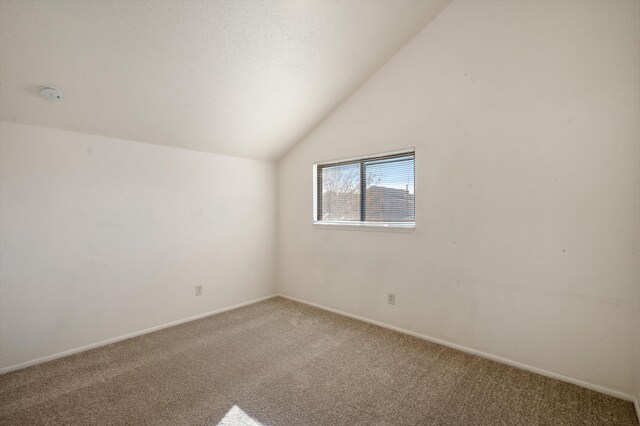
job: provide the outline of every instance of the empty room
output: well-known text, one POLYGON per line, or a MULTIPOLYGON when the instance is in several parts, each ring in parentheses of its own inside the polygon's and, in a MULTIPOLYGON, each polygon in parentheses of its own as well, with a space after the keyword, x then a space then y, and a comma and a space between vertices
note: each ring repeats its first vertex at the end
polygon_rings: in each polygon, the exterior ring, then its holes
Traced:
POLYGON ((0 0, 0 425, 617 425, 639 425, 640 403, 640 0, 0 0))

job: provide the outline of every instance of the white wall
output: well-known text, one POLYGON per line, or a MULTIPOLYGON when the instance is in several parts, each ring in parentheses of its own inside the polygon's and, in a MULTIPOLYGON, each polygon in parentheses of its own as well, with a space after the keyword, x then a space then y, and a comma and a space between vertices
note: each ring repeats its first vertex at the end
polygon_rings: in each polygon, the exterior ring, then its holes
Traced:
POLYGON ((640 167, 639 1, 516 1, 456 1, 279 162, 279 292, 583 381, 631 397, 635 386, 636 293, 640 275, 640 167), (407 147, 416 147, 417 227, 413 233, 370 232, 316 228, 312 224, 312 165, 316 162, 377 153, 407 147), (386 292, 396 292, 396 306, 386 305, 386 292))
POLYGON ((55 130, 0 122, 0 250, 0 369, 79 347, 273 294, 275 290, 275 201, 276 177, 275 164, 55 130), (196 297, 194 287, 203 284, 204 295, 196 297))

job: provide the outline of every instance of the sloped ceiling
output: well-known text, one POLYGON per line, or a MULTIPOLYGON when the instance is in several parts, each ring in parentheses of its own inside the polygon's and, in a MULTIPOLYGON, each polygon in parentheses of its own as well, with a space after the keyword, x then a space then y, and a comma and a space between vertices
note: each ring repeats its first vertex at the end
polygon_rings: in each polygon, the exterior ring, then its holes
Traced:
POLYGON ((277 160, 416 34, 448 4, 448 0, 426 1, 304 1, 241 1, 237 0, 199 1, 25 1, 1 0, 0 5, 0 118, 4 120, 157 144, 258 159, 277 160), (38 87, 45 84, 56 85, 64 91, 65 99, 60 103, 49 102, 38 96, 38 87))

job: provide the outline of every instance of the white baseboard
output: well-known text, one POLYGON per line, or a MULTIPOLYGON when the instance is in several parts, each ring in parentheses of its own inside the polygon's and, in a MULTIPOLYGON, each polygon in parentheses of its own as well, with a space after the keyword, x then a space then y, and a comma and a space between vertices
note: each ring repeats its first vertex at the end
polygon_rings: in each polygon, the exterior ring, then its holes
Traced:
POLYGON ((498 356, 432 337, 374 320, 349 313, 294 297, 283 294, 278 294, 278 296, 325 310, 395 331, 435 343, 501 363, 552 378, 586 388, 591 390, 635 403, 635 407, 640 419, 640 413, 637 400, 632 396, 622 392, 586 382, 543 369, 498 356))
POLYGON ((278 296, 321 309, 405 334, 488 359, 528 371, 573 384, 628 401, 633 402, 638 417, 640 421, 640 404, 637 398, 622 392, 586 382, 543 369, 535 367, 505 358, 425 335, 381 322, 301 299, 283 294, 273 294, 268 296, 260 298, 175 321, 90 344, 32 360, 0 368, 0 374, 6 373, 60 358, 138 336, 199 319, 273 298, 278 296))
POLYGON ((170 327, 199 319, 220 313, 263 301, 277 296, 277 294, 273 294, 268 296, 260 298, 223 308, 179 320, 174 321, 142 330, 130 333, 116 337, 79 347, 57 353, 28 361, 0 368, 0 374, 3 374, 42 363, 85 351, 117 342, 170 327))

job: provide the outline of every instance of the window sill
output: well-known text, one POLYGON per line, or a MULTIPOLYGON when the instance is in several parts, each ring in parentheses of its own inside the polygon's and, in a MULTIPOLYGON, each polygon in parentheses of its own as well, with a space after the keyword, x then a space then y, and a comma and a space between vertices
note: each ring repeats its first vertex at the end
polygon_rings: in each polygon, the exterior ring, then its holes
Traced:
POLYGON ((415 230, 415 223, 407 224, 409 223, 392 223, 388 222, 380 223, 346 222, 326 222, 314 221, 313 224, 315 228, 322 229, 332 229, 368 231, 379 232, 391 232, 410 233, 415 230))

